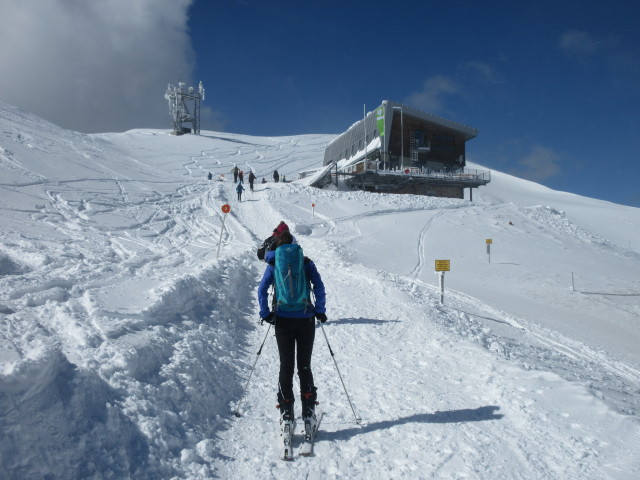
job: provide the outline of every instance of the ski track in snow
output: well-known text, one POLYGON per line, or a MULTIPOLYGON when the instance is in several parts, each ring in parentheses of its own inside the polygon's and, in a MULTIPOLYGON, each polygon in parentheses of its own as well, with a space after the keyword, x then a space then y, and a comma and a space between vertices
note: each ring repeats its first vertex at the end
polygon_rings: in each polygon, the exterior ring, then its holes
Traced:
POLYGON ((429 219, 420 233, 419 240, 417 247, 418 259, 418 263, 415 268, 409 275, 418 277, 422 272, 425 265, 425 237, 429 228, 433 222, 440 216, 445 213, 441 210, 429 219))
MULTIPOLYGON (((329 136, 263 138, 211 133, 193 141, 145 131, 85 136, 63 130, 3 105, 0 120, 6 128, 0 151, 0 168, 11 175, 1 207, 7 228, 0 233, 0 326, 0 472, 3 478, 337 478, 631 479, 640 477, 640 373, 636 365, 449 286, 442 306, 436 286, 425 282, 434 241, 450 226, 461 224, 460 236, 473 234, 474 224, 490 225, 506 239, 535 232, 549 244, 578 244, 632 263, 638 256, 580 228, 558 209, 468 203, 458 200, 351 192, 321 191, 294 184, 259 183, 275 169, 288 176, 317 165, 329 136), (256 248, 280 220, 286 220, 306 254, 315 261, 327 288, 328 323, 323 324, 355 411, 364 422, 356 423, 320 327, 316 329, 313 368, 324 417, 312 457, 278 460, 276 390, 278 363, 275 339, 270 330, 260 357, 256 354, 268 328, 258 323, 256 289, 265 265, 255 258, 256 248), (256 171, 255 193, 246 190, 240 203, 230 181, 203 181, 208 171, 228 177, 233 164, 256 171), (74 173, 59 179, 44 160, 67 153, 74 173), (378 267, 382 252, 400 264, 394 270, 378 267), (246 393, 243 389, 255 360, 257 365, 246 393), (241 418, 230 415, 242 397, 241 418), (225 216, 219 207, 230 203, 232 211, 225 216), (508 217, 514 228, 502 227, 508 217)), ((616 302, 596 299, 596 304, 618 311, 616 302)), ((621 313, 638 316, 633 302, 621 313)))

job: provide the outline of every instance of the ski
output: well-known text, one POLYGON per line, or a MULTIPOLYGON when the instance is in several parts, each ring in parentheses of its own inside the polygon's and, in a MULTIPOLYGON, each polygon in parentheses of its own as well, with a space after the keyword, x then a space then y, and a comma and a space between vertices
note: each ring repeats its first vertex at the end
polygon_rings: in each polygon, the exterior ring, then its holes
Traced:
POLYGON ((280 423, 280 456, 282 460, 290 461, 293 460, 293 436, 295 428, 295 421, 291 420, 287 421, 281 420, 280 423))
POLYGON ((323 416, 323 412, 316 408, 316 414, 315 419, 311 418, 303 419, 304 423, 304 435, 303 442, 298 453, 302 456, 313 456, 313 451, 315 439, 319 426, 323 416))

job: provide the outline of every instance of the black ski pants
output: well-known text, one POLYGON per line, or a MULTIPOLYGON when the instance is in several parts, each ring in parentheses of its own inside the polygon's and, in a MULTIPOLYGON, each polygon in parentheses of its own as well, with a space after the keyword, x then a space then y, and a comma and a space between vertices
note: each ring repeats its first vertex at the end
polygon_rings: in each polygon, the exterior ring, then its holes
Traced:
POLYGON ((311 360, 315 335, 315 326, 314 317, 306 318, 287 318, 277 316, 275 324, 275 332, 279 353, 280 360, 279 383, 279 392, 283 398, 289 401, 294 401, 293 386, 293 378, 296 359, 301 393, 313 392, 314 384, 311 368, 311 360))

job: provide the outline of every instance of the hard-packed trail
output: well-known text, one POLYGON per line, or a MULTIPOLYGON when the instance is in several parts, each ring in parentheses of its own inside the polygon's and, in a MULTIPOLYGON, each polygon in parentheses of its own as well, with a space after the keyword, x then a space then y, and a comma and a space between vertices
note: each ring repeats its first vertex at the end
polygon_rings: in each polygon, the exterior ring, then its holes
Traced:
POLYGON ((639 254, 604 235, 612 217, 636 218, 632 210, 538 191, 507 176, 494 175, 496 184, 468 200, 357 192, 343 187, 318 190, 299 182, 274 184, 270 179, 274 169, 293 181, 302 170, 318 167, 330 136, 257 137, 211 132, 198 136, 173 137, 161 131, 139 130, 119 134, 87 135, 65 131, 16 109, 1 107, 0 253, 0 471, 2 478, 340 478, 633 479, 640 475, 639 369, 636 320, 640 313, 635 297, 580 293, 591 292, 636 293, 639 254), (259 322, 256 292, 265 264, 256 258, 256 249, 282 219, 317 266, 327 289, 326 337, 317 329, 312 363, 323 417, 311 455, 283 463, 278 456, 276 393, 278 358, 275 340, 259 322), (246 191, 238 203, 230 171, 235 164, 259 177, 254 192, 246 191), (434 259, 451 259, 442 305, 433 266, 434 259), (265 344, 246 392, 244 387, 262 340, 265 344), (484 251, 486 237, 495 239, 491 264, 484 251), (570 289, 571 271, 575 272, 579 289, 570 289), (242 397, 241 417, 232 415, 242 397))

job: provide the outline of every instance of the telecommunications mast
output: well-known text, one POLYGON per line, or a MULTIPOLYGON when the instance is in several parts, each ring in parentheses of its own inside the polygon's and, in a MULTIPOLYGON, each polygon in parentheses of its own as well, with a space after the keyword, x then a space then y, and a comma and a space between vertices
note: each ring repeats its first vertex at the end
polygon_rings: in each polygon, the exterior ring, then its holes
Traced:
POLYGON ((189 133, 200 134, 200 102, 205 100, 205 91, 201 80, 197 91, 192 87, 185 88, 185 83, 179 82, 177 88, 169 83, 165 97, 169 104, 170 114, 172 118, 173 134, 178 135, 189 133), (184 125, 190 123, 190 127, 184 125))

